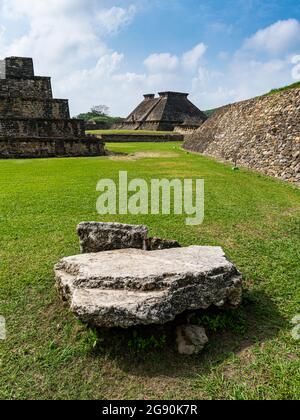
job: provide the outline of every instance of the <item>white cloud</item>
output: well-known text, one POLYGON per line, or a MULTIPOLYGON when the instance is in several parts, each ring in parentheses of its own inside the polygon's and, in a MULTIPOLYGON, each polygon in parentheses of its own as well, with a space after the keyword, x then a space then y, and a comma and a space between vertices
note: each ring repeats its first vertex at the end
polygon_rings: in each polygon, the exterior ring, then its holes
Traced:
POLYGON ((192 96, 198 104, 210 109, 230 103, 251 98, 266 93, 272 89, 286 85, 293 82, 292 77, 292 67, 289 58, 275 59, 266 60, 252 59, 244 55, 236 54, 232 61, 224 68, 222 72, 215 71, 205 68, 200 69, 197 76, 193 80, 192 96))
POLYGON ((198 67, 201 59, 207 50, 207 46, 203 43, 200 43, 191 50, 186 52, 180 57, 173 55, 169 53, 155 53, 149 56, 144 60, 144 64, 148 70, 151 74, 162 73, 166 72, 169 73, 179 69, 180 65, 186 70, 196 71, 198 67))
POLYGON ((192 96, 198 104, 202 105, 206 108, 211 108, 246 99, 263 94, 274 88, 280 87, 288 84, 294 82, 293 78, 300 75, 300 64, 296 69, 297 63, 292 64, 293 53, 296 58, 300 48, 300 24, 297 20, 291 19, 284 21, 279 21, 268 27, 260 30, 243 42, 241 48, 233 54, 219 54, 219 59, 223 60, 222 64, 222 71, 220 72, 210 68, 201 66, 193 79, 192 96))
POLYGON ((128 9, 124 9, 119 7, 111 7, 113 8, 103 10, 97 13, 97 20, 100 26, 104 31, 105 33, 112 34, 116 34, 125 26, 129 25, 133 20, 136 14, 137 10, 135 6, 131 5, 128 9))
POLYGON ((291 19, 287 20, 279 21, 264 29, 259 30, 258 32, 244 42, 244 50, 253 50, 271 53, 272 54, 277 54, 291 51, 292 50, 297 47, 300 47, 300 23, 295 19, 291 19))
POLYGON ((51 0, 44 2, 37 0, 3 0, 3 4, 2 8, 4 13, 8 16, 12 18, 18 18, 25 15, 35 17, 46 15, 51 16, 55 16, 62 13, 71 12, 71 13, 78 8, 81 4, 80 0, 51 0))
POLYGON ((205 53, 207 49, 207 47, 204 43, 200 43, 190 51, 187 52, 183 54, 182 61, 184 67, 188 69, 195 70, 198 66, 201 59, 205 53))
MULTIPOLYGON (((44 1, 36 0, 4 0, 2 6, 2 15, 14 20, 24 20, 29 27, 23 35, 15 39, 4 48, 3 55, 19 55, 32 56, 39 71, 47 74, 51 73, 54 77, 61 78, 66 73, 72 72, 78 68, 84 66, 88 60, 97 60, 103 55, 107 54, 109 50, 101 38, 105 34, 110 34, 118 31, 132 20, 135 12, 134 6, 130 6, 126 9, 119 8, 103 9, 99 11, 99 6, 103 1, 89 0, 51 0, 44 1), (106 25, 101 24, 101 20, 106 19, 106 25)), ((11 24, 16 25, 17 21, 11 24)))
POLYGON ((171 72, 177 69, 179 65, 179 61, 178 57, 169 53, 163 53, 159 54, 153 54, 146 58, 144 62, 145 65, 150 73, 171 72))
POLYGON ((300 55, 296 55, 292 57, 291 62, 294 65, 292 71, 292 76, 294 80, 299 81, 300 79, 300 55))

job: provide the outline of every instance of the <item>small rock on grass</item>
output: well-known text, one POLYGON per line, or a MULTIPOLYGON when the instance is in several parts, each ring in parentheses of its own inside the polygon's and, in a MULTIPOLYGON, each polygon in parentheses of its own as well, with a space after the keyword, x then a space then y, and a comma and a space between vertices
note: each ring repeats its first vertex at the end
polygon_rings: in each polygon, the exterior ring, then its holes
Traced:
POLYGON ((177 328, 177 338, 178 350, 179 354, 184 355, 190 355, 199 354, 204 348, 209 341, 204 328, 199 326, 191 325, 187 325, 185 326, 181 326, 177 328))

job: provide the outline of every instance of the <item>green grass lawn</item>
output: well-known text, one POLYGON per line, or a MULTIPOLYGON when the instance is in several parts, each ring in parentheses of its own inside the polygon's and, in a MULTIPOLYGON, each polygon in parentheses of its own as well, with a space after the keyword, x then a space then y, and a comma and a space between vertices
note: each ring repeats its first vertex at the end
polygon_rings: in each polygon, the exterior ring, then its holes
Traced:
POLYGON ((91 131, 87 131, 88 134, 101 135, 154 135, 152 136, 161 135, 173 135, 177 133, 171 132, 161 131, 157 131, 137 130, 93 130, 91 131))
MULTIPOLYGON (((177 143, 158 144, 142 143, 107 145, 111 150, 134 154, 132 156, 66 159, 0 161, 0 265, 0 315, 5 316, 7 323, 7 341, 0 341, 0 399, 7 399, 168 399, 300 399, 300 378, 299 343, 292 338, 290 321, 300 310, 300 191, 296 187, 244 170, 233 172, 230 167, 209 159, 182 151, 177 143), (203 354, 186 358, 177 354, 174 334, 175 324, 138 330, 136 336, 146 342, 153 334, 160 346, 137 352, 130 344, 137 340, 132 331, 93 332, 79 323, 61 301, 54 287, 53 265, 62 257, 79 253, 79 245, 75 229, 80 221, 100 220, 148 224, 151 234, 177 240, 184 245, 220 245, 245 276, 245 296, 243 306, 228 317, 226 322, 207 323, 210 343, 203 354), (206 179, 206 207, 204 224, 196 227, 186 227, 185 216, 120 216, 100 217, 96 212, 96 185, 100 178, 118 178, 119 170, 127 170, 130 178, 142 177, 148 180, 152 178, 196 177, 206 179)), ((225 316, 217 314, 217 320, 225 316)))

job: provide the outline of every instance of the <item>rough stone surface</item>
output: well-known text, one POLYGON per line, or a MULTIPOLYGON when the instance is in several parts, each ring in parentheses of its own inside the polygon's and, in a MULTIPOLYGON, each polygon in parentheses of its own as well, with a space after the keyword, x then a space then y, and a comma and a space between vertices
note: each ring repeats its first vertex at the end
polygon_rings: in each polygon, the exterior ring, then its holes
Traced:
POLYGON ((18 139, 0 138, 0 159, 23 158, 40 158, 63 157, 73 157, 96 156, 102 155, 106 153, 103 144, 97 140, 89 139, 91 140, 83 139, 70 139, 54 138, 50 140, 46 138, 32 139, 20 138, 18 139))
POLYGON ((23 78, 30 78, 34 77, 34 69, 33 62, 32 58, 18 57, 9 57, 4 60, 1 60, 0 71, 0 79, 7 79, 14 78, 12 79, 23 78))
POLYGON ((151 135, 139 134, 139 131, 137 131, 133 134, 127 135, 119 134, 103 134, 96 136, 106 143, 134 143, 136 142, 141 143, 145 143, 149 142, 154 143, 163 143, 179 141, 177 142, 183 142, 184 136, 180 134, 169 134, 151 135))
POLYGON ((125 121, 117 125, 116 128, 124 129, 143 130, 168 131, 173 131, 175 127, 183 125, 194 126, 199 127, 207 118, 207 116, 188 100, 188 94, 176 92, 161 92, 157 98, 156 98, 154 94, 144 95, 144 100, 128 117, 125 121))
POLYGON ((83 222, 78 225, 77 230, 80 240, 80 248, 82 253, 93 253, 121 249, 128 249, 132 248, 151 251, 175 248, 179 248, 180 244, 176 241, 154 237, 155 238, 148 238, 148 227, 141 225, 129 225, 113 223, 83 222))
POLYGON ((281 179, 300 185, 300 89, 298 88, 272 95, 261 97, 226 106, 220 109, 194 133, 186 137, 184 148, 190 150, 231 162, 237 163, 238 166, 244 166, 281 179))
POLYGON ((192 125, 183 125, 175 127, 174 132, 180 134, 184 136, 190 134, 194 133, 199 127, 200 126, 192 125))
POLYGON ((80 240, 80 248, 82 253, 95 253, 105 251, 123 249, 129 248, 146 249, 146 243, 148 232, 148 228, 144 226, 127 225, 114 223, 84 222, 78 225, 77 230, 80 240))
POLYGON ((147 250, 152 251, 159 250, 176 248, 180 248, 181 247, 179 243, 178 242, 174 240, 170 240, 158 238, 154 237, 155 238, 149 238, 147 241, 147 250))
POLYGON ((97 156, 105 154, 103 141, 94 137, 85 135, 85 126, 83 121, 70 118, 68 99, 53 99, 50 77, 35 77, 32 58, 10 57, 0 61, 0 158, 22 158, 76 156, 97 156), (61 143, 64 139, 66 144, 61 143))
POLYGON ((241 275, 232 263, 227 260, 222 249, 218 247, 194 247, 180 248, 150 252, 134 249, 120 250, 81 255, 65 258, 55 267, 57 286, 63 298, 70 302, 71 309, 82 322, 95 327, 103 327, 107 328, 118 327, 126 328, 138 325, 162 324, 174 320, 176 316, 188 310, 206 309, 213 305, 220 307, 228 304, 234 306, 240 305, 242 295, 242 279, 241 275))
POLYGON ((204 348, 209 341, 204 328, 199 326, 191 325, 181 326, 177 328, 177 338, 178 350, 179 354, 184 355, 188 355, 199 354, 204 348))

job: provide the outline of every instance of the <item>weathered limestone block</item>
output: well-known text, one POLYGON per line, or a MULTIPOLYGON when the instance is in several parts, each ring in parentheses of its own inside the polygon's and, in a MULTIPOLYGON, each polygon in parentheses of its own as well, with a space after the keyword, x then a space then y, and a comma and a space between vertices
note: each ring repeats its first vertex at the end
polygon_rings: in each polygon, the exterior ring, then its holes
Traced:
POLYGON ((237 306, 241 303, 242 295, 242 277, 234 265, 226 259, 223 250, 219 247, 205 247, 194 246, 186 248, 179 248, 157 251, 144 251, 136 249, 119 250, 74 256, 62 259, 55 269, 57 286, 63 298, 69 302, 73 312, 82 322, 95 327, 111 328, 116 327, 126 328, 139 325, 163 324, 173 320, 178 315, 188 310, 206 309, 213 305, 220 307, 227 305, 237 306))
POLYGON ((176 248, 180 248, 181 247, 179 243, 177 241, 173 240, 162 239, 160 238, 155 237, 153 238, 149 238, 147 241, 147 250, 152 251, 159 250, 176 248))
POLYGON ((148 228, 144 226, 126 225, 114 223, 82 222, 78 225, 77 230, 80 240, 81 253, 95 253, 105 251, 123 249, 129 248, 146 249, 146 243, 148 232, 148 228))
POLYGON ((178 350, 179 354, 184 355, 188 355, 199 354, 204 348, 209 341, 204 328, 199 326, 191 325, 181 326, 177 328, 177 338, 178 350))

